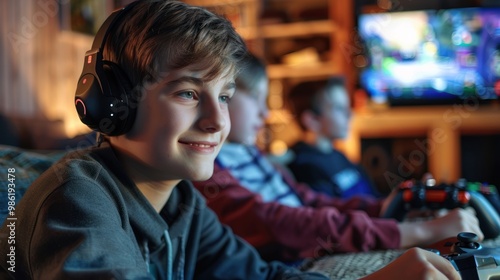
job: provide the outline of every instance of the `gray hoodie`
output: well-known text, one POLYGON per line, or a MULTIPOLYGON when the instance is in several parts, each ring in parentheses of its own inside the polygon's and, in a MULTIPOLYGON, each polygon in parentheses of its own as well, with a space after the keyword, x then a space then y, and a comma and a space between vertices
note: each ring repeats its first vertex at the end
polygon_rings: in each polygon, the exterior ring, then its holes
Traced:
POLYGON ((176 186, 168 202, 158 214, 125 173, 120 162, 110 147, 104 144, 104 147, 72 152, 51 167, 32 184, 15 209, 15 220, 6 220, 0 231, 0 265, 3 269, 0 275, 7 274, 17 279, 230 279, 327 279, 320 275, 301 273, 278 262, 268 263, 263 261, 252 247, 234 235, 228 227, 221 225, 214 213, 206 207, 204 200, 189 182, 183 181, 176 186), (14 243, 8 238, 14 234, 14 243))

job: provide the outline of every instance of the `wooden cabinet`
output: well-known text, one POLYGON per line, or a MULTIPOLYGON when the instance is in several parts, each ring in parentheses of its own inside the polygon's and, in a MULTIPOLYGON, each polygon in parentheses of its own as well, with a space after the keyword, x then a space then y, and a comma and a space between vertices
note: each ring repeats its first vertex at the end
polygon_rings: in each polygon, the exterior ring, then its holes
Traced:
MULTIPOLYGON (((247 41, 250 49, 258 55, 265 58, 272 56, 289 57, 295 54, 286 54, 273 53, 269 47, 270 41, 289 40, 286 44, 296 52, 297 59, 306 52, 300 52, 300 46, 291 46, 293 39, 306 39, 314 37, 325 37, 329 42, 328 52, 317 56, 324 56, 315 61, 309 60, 305 63, 296 63, 284 61, 266 61, 269 65, 268 69, 270 79, 305 78, 325 77, 334 74, 345 74, 350 60, 343 55, 345 48, 350 45, 348 41, 349 33, 353 28, 353 10, 351 1, 319 0, 304 1, 300 0, 269 0, 265 1, 255 0, 185 0, 188 4, 203 6, 225 16, 232 21, 239 34, 247 41), (273 13, 280 13, 281 17, 266 16, 273 13)), ((309 54, 316 51, 313 45, 307 46, 306 42, 301 48, 309 50, 309 54)))
POLYGON ((270 0, 262 10, 263 14, 259 22, 261 44, 257 52, 267 58, 269 76, 271 80, 290 79, 294 80, 323 78, 336 74, 346 74, 350 61, 344 57, 343 52, 349 44, 349 33, 353 28, 351 1, 317 0, 306 1, 296 0, 270 0), (282 17, 275 22, 269 23, 266 17, 266 10, 282 11, 282 17), (273 50, 271 46, 281 44, 282 46, 273 50), (322 37, 325 46, 319 45, 322 37), (269 59, 272 55, 276 59, 269 59), (288 51, 291 53, 278 53, 288 51))
MULTIPOLYGON (((410 152, 408 162, 412 163, 411 157, 419 158, 421 153, 426 155, 428 163, 428 169, 439 181, 455 181, 462 176, 461 163, 464 159, 461 154, 461 136, 474 135, 487 138, 491 135, 500 135, 500 104, 495 103, 491 104, 464 103, 444 106, 397 107, 376 109, 370 108, 364 108, 354 111, 350 137, 341 143, 343 149, 350 159, 357 162, 361 162, 361 140, 369 138, 398 138, 405 137, 416 143, 414 150, 410 152)), ((471 160, 482 161, 479 156, 471 160)), ((497 167, 491 166, 492 169, 497 167)))

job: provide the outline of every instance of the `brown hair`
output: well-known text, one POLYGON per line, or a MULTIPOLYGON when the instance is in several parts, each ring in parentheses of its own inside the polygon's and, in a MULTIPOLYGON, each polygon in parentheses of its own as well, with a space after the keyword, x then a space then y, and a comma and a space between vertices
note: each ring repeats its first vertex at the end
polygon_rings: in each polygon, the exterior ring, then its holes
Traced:
POLYGON ((252 94, 256 92, 255 89, 258 83, 262 79, 267 79, 266 65, 263 61, 251 53, 248 53, 245 57, 241 64, 241 70, 238 74, 236 78, 236 86, 238 90, 243 90, 248 92, 252 94))
POLYGON ((333 76, 326 80, 302 82, 292 87, 288 95, 288 107, 297 122, 304 131, 307 130, 300 120, 302 114, 306 111, 311 111, 317 115, 321 115, 321 103, 322 103, 324 94, 334 87, 345 87, 345 78, 341 76, 333 76))
POLYGON ((116 26, 107 39, 104 54, 104 58, 118 64, 128 77, 134 87, 142 86, 146 82, 152 82, 158 80, 162 71, 177 70, 192 64, 203 63, 200 70, 209 69, 208 79, 213 78, 227 70, 229 75, 236 73, 238 64, 246 52, 246 47, 244 42, 227 19, 213 13, 204 8, 192 6, 178 1, 166 0, 140 0, 133 6, 116 26))

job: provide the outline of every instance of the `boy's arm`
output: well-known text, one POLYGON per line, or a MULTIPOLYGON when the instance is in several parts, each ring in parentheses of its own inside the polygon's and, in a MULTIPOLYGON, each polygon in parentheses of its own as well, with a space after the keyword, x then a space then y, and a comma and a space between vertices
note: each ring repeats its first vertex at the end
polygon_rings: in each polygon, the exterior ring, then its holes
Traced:
POLYGON ((200 220, 202 224, 196 271, 195 278, 200 279, 220 279, 224 278, 237 279, 302 279, 321 280, 328 279, 327 277, 317 273, 307 272, 300 272, 299 270, 286 266, 279 262, 266 262, 261 258, 256 250, 246 242, 233 234, 230 228, 221 224, 215 214, 208 207, 204 206, 200 212, 200 220))
MULTIPOLYGON (((272 202, 268 203, 264 202, 259 195, 246 189, 226 170, 216 167, 213 177, 207 181, 194 183, 196 187, 205 197, 210 208, 215 211, 222 223, 229 225, 237 235, 241 236, 257 248, 265 257, 289 260, 295 260, 310 257, 316 257, 322 253, 362 251, 373 249, 398 248, 400 244, 400 237, 398 228, 395 220, 369 218, 364 211, 347 211, 342 213, 334 207, 302 207, 294 208, 272 202)), ((320 204, 319 198, 316 203, 320 204)))

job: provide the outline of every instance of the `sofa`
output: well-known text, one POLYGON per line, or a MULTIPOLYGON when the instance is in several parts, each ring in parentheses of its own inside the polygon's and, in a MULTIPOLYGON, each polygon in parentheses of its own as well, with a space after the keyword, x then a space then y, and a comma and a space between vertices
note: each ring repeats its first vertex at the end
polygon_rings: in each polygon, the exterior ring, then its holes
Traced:
POLYGON ((14 206, 13 213, 15 215, 15 207, 28 188, 34 180, 54 163, 62 157, 66 152, 62 150, 46 151, 38 151, 28 150, 17 147, 5 145, 0 145, 0 220, 2 224, 9 214, 9 206, 14 206))

